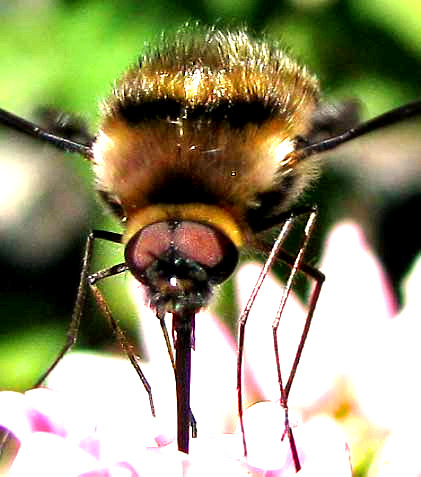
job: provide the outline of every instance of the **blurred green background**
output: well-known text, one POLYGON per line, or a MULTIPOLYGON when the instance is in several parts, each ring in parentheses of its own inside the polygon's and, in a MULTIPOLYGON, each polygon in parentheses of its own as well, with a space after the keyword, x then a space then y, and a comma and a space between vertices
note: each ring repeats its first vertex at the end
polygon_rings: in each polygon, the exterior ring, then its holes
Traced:
MULTIPOLYGON (((88 120, 94 133, 99 100, 109 93, 113 81, 162 30, 175 28, 187 20, 198 20, 206 24, 245 24, 258 33, 262 31, 282 41, 290 51, 319 76, 326 99, 360 98, 363 105, 363 117, 368 118, 421 96, 421 5, 418 0, 292 0, 275 2, 266 0, 148 1, 121 0, 117 2, 54 0, 4 1, 0 2, 0 106, 27 118, 34 119, 37 108, 45 105, 80 114, 88 120)), ((51 361, 63 341, 75 298, 85 237, 90 228, 120 229, 95 200, 89 164, 75 156, 61 154, 22 138, 15 140, 6 130, 0 129, 0 263, 2 284, 0 288, 0 388, 27 389, 51 361)), ((328 227, 344 217, 353 217, 360 222, 384 263, 399 296, 399 283, 420 246, 415 216, 420 210, 421 147, 419 130, 409 124, 385 138, 379 137, 369 149, 356 150, 328 163, 319 185, 304 198, 305 202, 321 204, 320 223, 313 249, 316 264, 319 248, 328 227)), ((113 311, 136 339, 136 312, 131 308, 124 277, 103 285, 113 311)), ((115 346, 106 324, 90 302, 79 345, 83 348, 106 349, 115 346)), ((118 262, 123 256, 119 247, 108 245, 99 248, 94 269, 118 262)), ((233 296, 229 284, 222 295, 233 296)), ((230 307, 227 316, 231 319, 236 308, 230 307)))

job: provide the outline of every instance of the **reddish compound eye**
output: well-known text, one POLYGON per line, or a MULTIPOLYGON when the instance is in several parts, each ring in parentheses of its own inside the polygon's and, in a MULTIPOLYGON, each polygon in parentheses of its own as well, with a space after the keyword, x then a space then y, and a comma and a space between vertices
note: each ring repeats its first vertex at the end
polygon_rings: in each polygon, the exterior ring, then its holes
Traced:
POLYGON ((167 222, 161 222, 149 226, 136 233, 130 240, 126 246, 125 253, 126 260, 133 274, 140 280, 144 272, 150 265, 167 251, 171 245, 171 236, 167 222))
MULTIPOLYGON (((227 254, 230 258, 232 243, 222 233, 215 229, 203 224, 187 221, 182 221, 175 229, 173 233, 174 239, 174 246, 178 249, 180 253, 209 269, 217 268, 226 262, 227 254)), ((228 277, 236 266, 236 259, 233 264, 231 259, 232 270, 226 270, 228 277)))

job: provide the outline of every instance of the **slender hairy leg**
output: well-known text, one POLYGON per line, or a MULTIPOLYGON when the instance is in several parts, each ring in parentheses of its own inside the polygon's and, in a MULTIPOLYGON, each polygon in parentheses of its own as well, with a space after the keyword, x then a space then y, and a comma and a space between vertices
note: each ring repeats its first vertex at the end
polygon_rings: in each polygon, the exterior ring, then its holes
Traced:
POLYGON ((106 231, 94 230, 87 237, 80 278, 75 305, 70 323, 68 328, 66 341, 64 345, 53 362, 42 376, 38 380, 33 387, 39 387, 50 374, 64 356, 73 346, 77 341, 81 318, 83 314, 86 301, 86 295, 89 271, 92 260, 94 241, 99 239, 109 241, 116 243, 121 243, 122 235, 106 231))
POLYGON ((152 394, 151 387, 140 367, 138 358, 126 337, 124 332, 113 317, 109 308, 101 292, 97 286, 97 282, 106 278, 110 277, 128 270, 128 266, 126 264, 122 263, 97 272, 88 276, 87 280, 94 297, 99 307, 103 314, 107 319, 110 325, 112 330, 115 335, 120 346, 126 354, 139 377, 148 395, 152 414, 155 418, 155 409, 152 394))
POLYGON ((294 378, 309 329, 311 321, 324 279, 324 275, 316 269, 304 263, 304 255, 313 230, 317 212, 316 208, 301 208, 297 211, 292 211, 289 217, 285 222, 270 252, 240 319, 239 326, 239 342, 238 347, 237 370, 238 407, 239 412, 240 424, 243 435, 243 443, 245 455, 247 455, 247 450, 243 420, 242 399, 242 358, 244 346, 245 327, 252 306, 264 280, 273 266, 276 260, 281 260, 291 267, 290 273, 283 292, 278 311, 272 326, 276 362, 281 395, 281 404, 285 411, 285 430, 284 435, 288 436, 295 467, 297 472, 301 468, 293 434, 288 420, 288 398, 291 386, 294 378), (277 334, 280 319, 298 271, 302 272, 316 280, 316 285, 311 295, 308 311, 304 328, 293 364, 285 388, 283 384, 280 367, 277 334), (294 256, 281 249, 297 218, 306 214, 308 215, 303 238, 300 244, 298 254, 294 256))

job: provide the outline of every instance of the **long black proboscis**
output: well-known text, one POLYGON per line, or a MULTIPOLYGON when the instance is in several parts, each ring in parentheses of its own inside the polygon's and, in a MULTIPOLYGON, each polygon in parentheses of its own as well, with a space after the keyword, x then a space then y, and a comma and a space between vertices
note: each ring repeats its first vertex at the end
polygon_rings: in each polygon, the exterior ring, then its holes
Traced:
POLYGON ((385 127, 390 126, 415 116, 421 116, 421 100, 418 100, 389 111, 348 130, 341 134, 310 145, 295 152, 297 159, 303 159, 318 153, 334 149, 340 145, 356 138, 375 131, 385 127))
POLYGON ((175 339, 176 385, 177 407, 177 435, 178 449, 183 452, 189 453, 190 425, 191 414, 190 405, 191 362, 191 352, 194 326, 195 314, 190 312, 181 312, 179 313, 173 313, 173 327, 175 339))
POLYGON ((93 155, 92 150, 89 146, 58 136, 35 124, 0 108, 0 124, 3 124, 15 130, 26 134, 35 138, 38 138, 48 143, 61 150, 79 154, 91 161, 93 155))

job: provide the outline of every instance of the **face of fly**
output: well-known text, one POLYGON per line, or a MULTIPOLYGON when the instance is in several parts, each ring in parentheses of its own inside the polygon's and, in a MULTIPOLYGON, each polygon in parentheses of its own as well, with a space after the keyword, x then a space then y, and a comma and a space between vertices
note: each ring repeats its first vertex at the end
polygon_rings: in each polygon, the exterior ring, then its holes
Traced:
POLYGON ((246 31, 224 32, 213 29, 186 29, 164 39, 161 45, 144 57, 118 81, 111 96, 104 101, 102 122, 93 147, 93 159, 99 193, 125 224, 126 261, 135 277, 148 287, 150 303, 160 314, 186 308, 196 311, 207 303, 214 285, 225 280, 234 271, 240 247, 252 245, 255 234, 272 226, 277 216, 289 209, 303 190, 317 175, 316 161, 295 162, 292 153, 311 129, 311 118, 318 105, 318 84, 316 79, 273 44, 253 39, 246 31))

